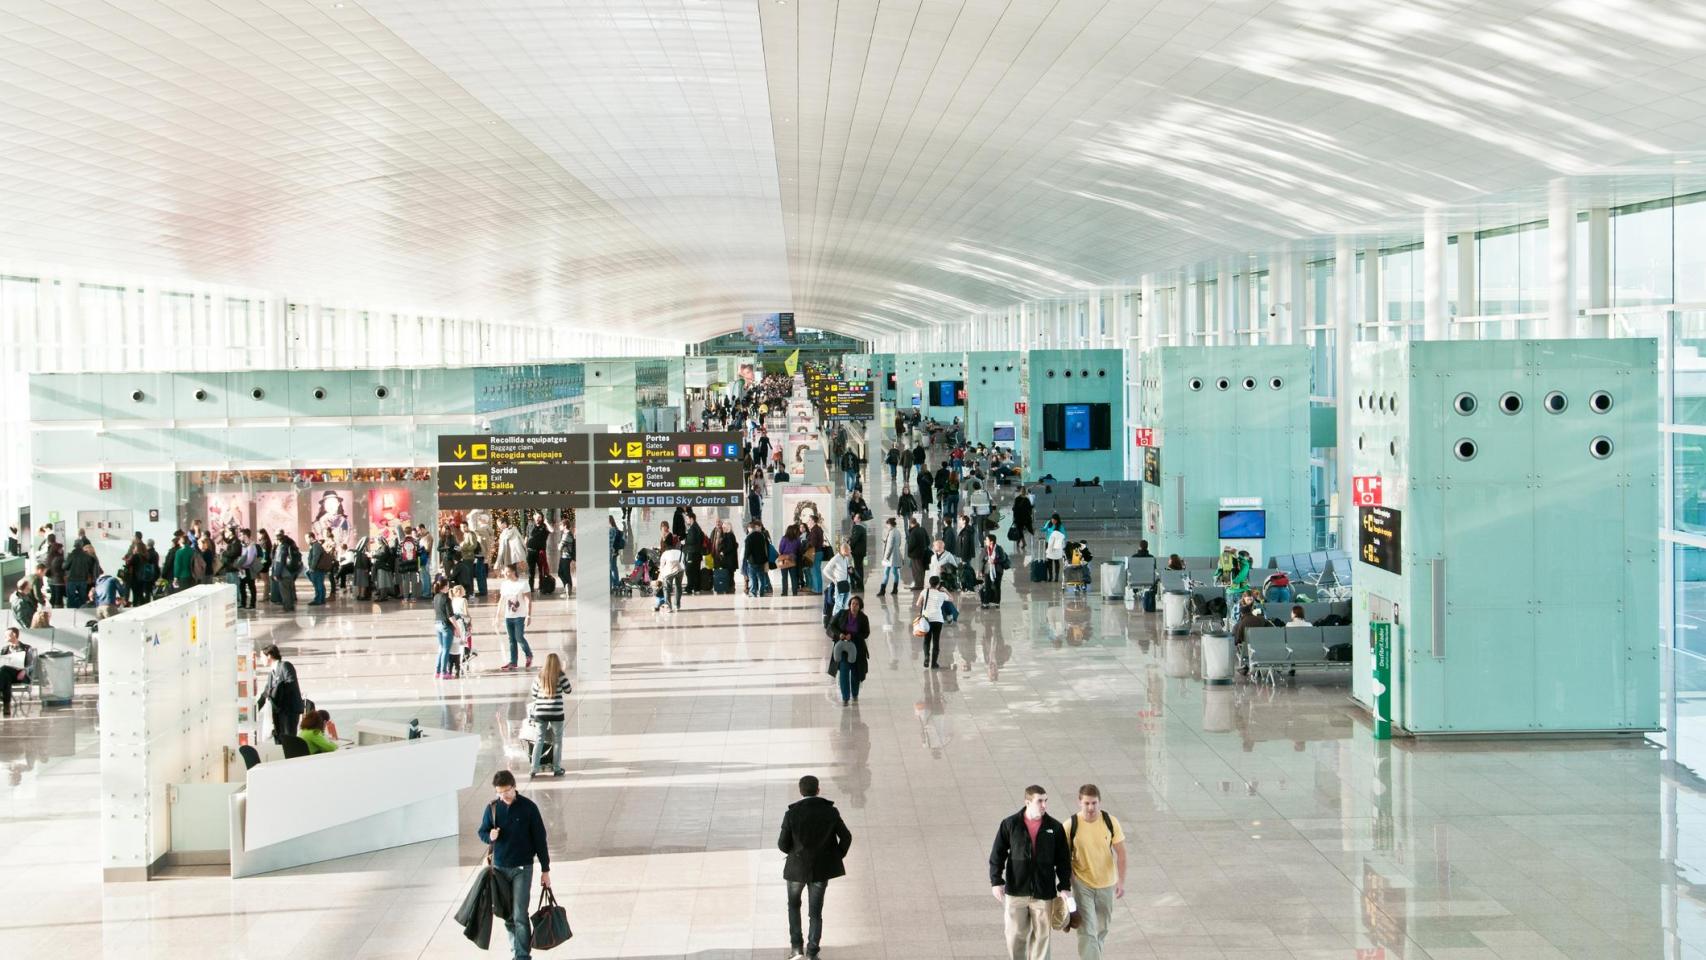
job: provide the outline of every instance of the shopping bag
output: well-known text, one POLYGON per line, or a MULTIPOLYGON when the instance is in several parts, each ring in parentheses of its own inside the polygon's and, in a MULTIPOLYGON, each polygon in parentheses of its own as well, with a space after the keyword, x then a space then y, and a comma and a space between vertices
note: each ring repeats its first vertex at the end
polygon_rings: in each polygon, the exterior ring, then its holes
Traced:
POLYGON ((913 635, 920 638, 928 636, 930 632, 930 622, 925 616, 919 616, 913 621, 912 628, 913 635))
POLYGON ((532 939, 532 947, 541 950, 551 949, 570 940, 573 935, 567 918, 565 909, 558 905, 553 892, 547 888, 542 891, 540 908, 531 915, 532 939))

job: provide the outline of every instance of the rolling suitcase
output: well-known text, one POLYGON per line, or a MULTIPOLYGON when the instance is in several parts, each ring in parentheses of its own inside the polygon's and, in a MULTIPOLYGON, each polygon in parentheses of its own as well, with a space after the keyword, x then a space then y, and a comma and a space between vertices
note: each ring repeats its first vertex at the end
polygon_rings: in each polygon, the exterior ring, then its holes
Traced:
POLYGON ((734 591, 733 572, 726 569, 718 569, 713 572, 713 582, 714 592, 718 594, 732 594, 734 591))
POLYGON ((543 595, 549 595, 555 592, 556 586, 556 582, 552 575, 543 569, 539 570, 539 592, 543 595))
POLYGON ((1043 582, 1047 580, 1049 571, 1048 561, 1044 559, 1032 559, 1029 565, 1029 574, 1032 582, 1043 582))

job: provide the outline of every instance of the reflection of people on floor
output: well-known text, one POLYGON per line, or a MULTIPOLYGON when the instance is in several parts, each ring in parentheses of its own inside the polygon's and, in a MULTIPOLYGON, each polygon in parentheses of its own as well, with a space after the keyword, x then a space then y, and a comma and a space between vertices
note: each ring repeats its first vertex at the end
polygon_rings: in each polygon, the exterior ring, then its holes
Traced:
POLYGON ((864 807, 871 780, 870 761, 871 741, 868 725, 861 719, 857 710, 849 709, 841 713, 839 734, 834 741, 835 760, 842 773, 836 777, 837 786, 848 798, 850 805, 856 809, 864 807))

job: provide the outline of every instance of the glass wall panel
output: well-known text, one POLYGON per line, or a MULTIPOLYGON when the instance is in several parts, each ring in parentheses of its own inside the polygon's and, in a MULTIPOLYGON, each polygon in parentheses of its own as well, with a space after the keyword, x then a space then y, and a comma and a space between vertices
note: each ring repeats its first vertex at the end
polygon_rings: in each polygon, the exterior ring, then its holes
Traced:
POLYGON ((1615 214, 1611 220, 1613 306, 1633 306, 1671 303, 1673 296, 1672 270, 1673 238, 1672 209, 1668 203, 1664 205, 1615 214))
POLYGON ((1706 200, 1696 200, 1675 205, 1673 215, 1674 249, 1674 294, 1676 303, 1706 303, 1706 200))
POLYGON ((1672 327, 1672 336, 1670 372, 1672 388, 1672 419, 1675 423, 1706 426, 1706 310, 1675 311, 1672 327))
POLYGON ((1706 551, 1694 546, 1675 544, 1673 553, 1674 573, 1673 597, 1674 601, 1674 645, 1681 650, 1697 655, 1706 655, 1706 551))

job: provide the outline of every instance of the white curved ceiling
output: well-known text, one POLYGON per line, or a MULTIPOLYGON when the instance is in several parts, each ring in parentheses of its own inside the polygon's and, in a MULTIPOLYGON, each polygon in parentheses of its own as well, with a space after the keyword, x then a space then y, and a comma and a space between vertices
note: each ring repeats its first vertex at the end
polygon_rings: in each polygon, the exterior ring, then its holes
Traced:
POLYGON ((1636 0, 1243 0, 366 0, 7 0, 0 24, 0 257, 227 282, 313 296, 697 339, 732 328, 741 312, 793 308, 803 325, 871 336, 1023 300, 1136 280, 1139 274, 1338 232, 1412 230, 1424 211, 1529 190, 1553 177, 1667 168, 1673 154, 1706 147, 1706 18, 1698 4, 1636 0))

